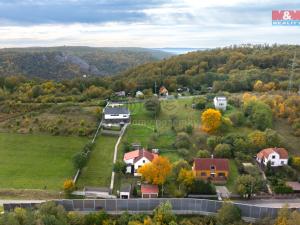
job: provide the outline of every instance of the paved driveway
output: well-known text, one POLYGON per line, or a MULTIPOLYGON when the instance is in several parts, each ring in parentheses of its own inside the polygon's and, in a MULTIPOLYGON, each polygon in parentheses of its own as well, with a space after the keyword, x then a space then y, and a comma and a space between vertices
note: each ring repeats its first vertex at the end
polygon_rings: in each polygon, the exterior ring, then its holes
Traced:
POLYGON ((219 197, 224 198, 228 198, 230 197, 230 193, 226 186, 216 186, 216 191, 219 197))

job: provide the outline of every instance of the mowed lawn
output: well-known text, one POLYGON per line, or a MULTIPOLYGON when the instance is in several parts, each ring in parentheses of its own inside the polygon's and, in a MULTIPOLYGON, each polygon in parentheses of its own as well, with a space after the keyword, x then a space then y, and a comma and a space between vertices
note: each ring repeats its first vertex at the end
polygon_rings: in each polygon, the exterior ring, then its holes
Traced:
POLYGON ((82 149, 87 140, 86 138, 42 135, 29 135, 5 133, 0 133, 0 188, 37 189, 50 189, 57 190, 61 189, 65 179, 70 178, 74 175, 75 171, 72 164, 72 158, 74 154, 82 149))
POLYGON ((91 154, 87 165, 82 171, 77 184, 78 187, 82 188, 85 186, 109 187, 111 176, 113 165, 113 160, 114 148, 117 141, 118 137, 104 136, 99 136, 96 140, 96 144, 91 154))

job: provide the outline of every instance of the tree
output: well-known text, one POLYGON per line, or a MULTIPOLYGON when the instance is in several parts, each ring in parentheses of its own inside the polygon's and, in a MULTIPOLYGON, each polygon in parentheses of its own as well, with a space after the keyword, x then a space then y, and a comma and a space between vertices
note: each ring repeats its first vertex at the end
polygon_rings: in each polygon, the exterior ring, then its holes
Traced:
POLYGON ((241 220, 241 210, 237 207, 234 205, 230 203, 223 203, 222 207, 219 209, 216 217, 218 225, 231 225, 241 220))
POLYGON ((86 153, 80 152, 81 153, 77 153, 73 158, 73 164, 76 169, 81 169, 86 165, 88 158, 86 153))
MULTIPOLYGON (((195 178, 192 170, 182 169, 181 169, 179 174, 177 178, 177 180, 179 183, 184 185, 184 186, 188 188, 192 186, 193 183, 195 178)), ((180 188, 180 185, 179 186, 180 188)))
POLYGON ((158 98, 157 97, 153 97, 149 99, 144 103, 145 110, 146 109, 154 118, 154 116, 158 116, 161 110, 160 102, 158 98))
POLYGON ((281 145, 281 142, 280 137, 277 132, 278 131, 273 130, 268 128, 268 129, 265 130, 266 142, 267 146, 270 147, 277 147, 281 145))
POLYGON ((170 162, 167 158, 161 156, 157 156, 159 157, 154 158, 152 162, 147 163, 138 169, 138 173, 140 173, 141 174, 143 179, 144 179, 150 183, 162 186, 162 194, 164 190, 163 186, 166 180, 171 171, 172 167, 171 163, 170 162))
POLYGON ((71 194, 75 189, 75 183, 72 181, 74 180, 68 179, 64 181, 63 188, 66 194, 71 194))
POLYGON ((184 132, 181 132, 177 134, 176 139, 174 145, 177 149, 182 148, 184 148, 189 149, 191 146, 191 142, 190 138, 188 134, 184 132))
POLYGON ((248 136, 249 141, 252 146, 255 150, 259 150, 265 147, 266 147, 266 136, 264 132, 258 131, 255 131, 251 132, 248 136))
POLYGON ((126 170, 126 163, 123 161, 117 161, 114 165, 113 169, 115 173, 121 174, 125 174, 126 170))
POLYGON ((179 174, 181 169, 187 169, 187 170, 191 169, 191 167, 188 162, 182 159, 178 161, 177 160, 174 164, 173 162, 172 171, 174 177, 178 177, 179 174))
POLYGON ((219 144, 215 147, 214 152, 215 156, 219 158, 231 158, 232 156, 231 150, 231 146, 228 144, 219 144))
POLYGON ((236 185, 238 193, 243 197, 247 198, 251 198, 252 195, 258 192, 261 186, 261 180, 256 177, 254 177, 250 175, 242 175, 238 177, 236 181, 236 185))
POLYGON ((220 112, 220 111, 213 109, 208 109, 202 113, 201 118, 202 128, 205 132, 210 133, 212 133, 216 131, 220 126, 222 122, 222 116, 220 112))
POLYGON ((174 214, 173 215, 172 207, 171 203, 169 201, 161 203, 154 211, 154 215, 153 218, 156 223, 156 224, 167 225, 171 223, 172 221, 176 221, 176 218, 174 214))
POLYGON ((264 87, 264 85, 262 81, 261 80, 257 80, 254 85, 253 87, 254 91, 261 92, 263 91, 264 87))
POLYGON ((209 158, 210 156, 210 152, 206 150, 199 150, 197 153, 197 157, 200 158, 209 158))

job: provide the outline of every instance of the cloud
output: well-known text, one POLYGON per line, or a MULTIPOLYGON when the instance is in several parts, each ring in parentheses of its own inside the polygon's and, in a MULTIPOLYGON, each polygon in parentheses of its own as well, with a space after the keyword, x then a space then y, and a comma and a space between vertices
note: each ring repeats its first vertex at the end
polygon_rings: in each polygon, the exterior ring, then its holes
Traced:
POLYGON ((271 27, 271 9, 300 9, 300 0, 289 0, 285 1, 273 0, 229 0, 225 1, 217 0, 202 1, 196 0, 126 0, 84 0, 42 0, 38 1, 32 0, 13 0, 9 1, 0 0, 0 47, 40 45, 38 46, 69 45, 110 46, 166 47, 213 47, 247 43, 281 43, 300 44, 300 27, 271 27))

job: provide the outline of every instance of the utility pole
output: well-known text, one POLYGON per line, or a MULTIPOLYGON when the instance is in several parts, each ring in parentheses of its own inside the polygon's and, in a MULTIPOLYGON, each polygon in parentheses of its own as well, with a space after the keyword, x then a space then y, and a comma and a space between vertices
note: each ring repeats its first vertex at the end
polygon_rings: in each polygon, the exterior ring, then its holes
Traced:
POLYGON ((295 51, 292 64, 291 73, 289 80, 288 89, 288 94, 289 96, 292 88, 293 79, 294 75, 294 69, 296 65, 296 51, 295 51))

